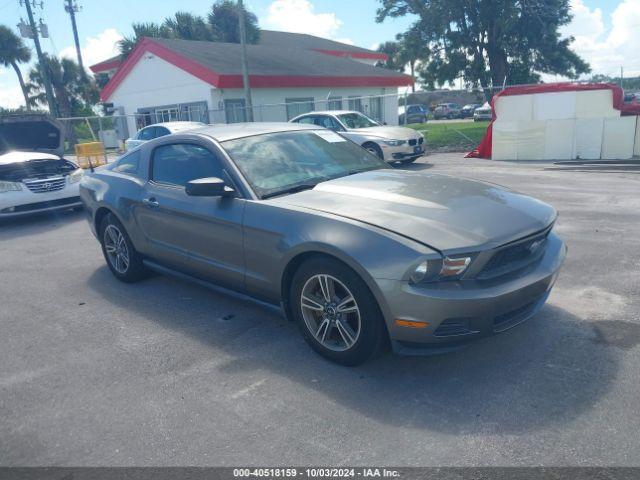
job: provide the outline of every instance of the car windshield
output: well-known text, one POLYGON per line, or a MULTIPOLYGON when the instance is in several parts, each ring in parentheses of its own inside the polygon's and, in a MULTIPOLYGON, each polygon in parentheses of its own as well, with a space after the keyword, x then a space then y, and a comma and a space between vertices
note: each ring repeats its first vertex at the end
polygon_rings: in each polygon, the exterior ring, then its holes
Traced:
POLYGON ((373 127, 378 126, 380 124, 360 113, 355 112, 351 113, 342 114, 338 115, 339 120, 350 129, 355 129, 373 127))
POLYGON ((244 175, 260 198, 266 198, 307 188, 311 188, 320 182, 370 170, 388 168, 386 163, 359 146, 334 132, 327 130, 306 130, 271 133, 225 141, 222 145, 244 175))

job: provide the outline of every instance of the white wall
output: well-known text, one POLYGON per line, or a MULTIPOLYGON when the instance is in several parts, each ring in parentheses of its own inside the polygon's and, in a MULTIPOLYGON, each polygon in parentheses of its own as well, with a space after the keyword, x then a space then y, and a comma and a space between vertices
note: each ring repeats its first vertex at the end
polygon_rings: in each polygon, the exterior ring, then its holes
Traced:
MULTIPOLYGON (((226 121, 224 113, 224 100, 245 98, 242 89, 217 89, 153 54, 146 53, 138 62, 123 81, 112 94, 109 101, 113 102, 116 107, 124 107, 124 114, 135 114, 139 109, 174 104, 206 101, 210 110, 221 110, 210 114, 210 123, 221 123, 226 121)), ((348 96, 364 97, 368 96, 391 95, 382 99, 384 120, 391 125, 396 125, 398 121, 397 107, 398 101, 396 87, 308 88, 288 88, 252 89, 252 99, 254 106, 254 121, 287 121, 285 99, 290 98, 313 98, 317 109, 325 109, 327 96, 342 96, 343 108, 348 110, 348 96)), ((136 129, 135 117, 128 117, 129 132, 132 136, 136 129)), ((365 113, 369 112, 369 103, 367 99, 362 100, 365 113)))
MULTIPOLYGON (((122 106, 125 114, 134 114, 140 108, 202 101, 206 101, 211 109, 211 86, 197 78, 152 54, 145 53, 110 97, 110 101, 117 107, 122 106)), ((134 117, 128 117, 129 134, 133 135, 137 131, 134 117)))
MULTIPOLYGON (((252 100, 254 107, 254 121, 287 121, 285 100, 293 98, 313 98, 316 110, 327 110, 327 97, 342 97, 342 109, 349 109, 349 96, 363 97, 389 95, 388 97, 382 97, 382 105, 384 121, 391 125, 398 125, 398 107, 397 88, 381 87, 355 87, 341 88, 324 87, 320 88, 285 88, 263 89, 252 89, 252 100)), ((214 101, 214 109, 223 109, 224 100, 244 98, 243 89, 214 89, 212 93, 214 101)), ((222 111, 211 119, 212 123, 224 122, 224 112, 222 111)), ((362 98, 364 113, 369 113, 370 107, 368 98, 362 98)))

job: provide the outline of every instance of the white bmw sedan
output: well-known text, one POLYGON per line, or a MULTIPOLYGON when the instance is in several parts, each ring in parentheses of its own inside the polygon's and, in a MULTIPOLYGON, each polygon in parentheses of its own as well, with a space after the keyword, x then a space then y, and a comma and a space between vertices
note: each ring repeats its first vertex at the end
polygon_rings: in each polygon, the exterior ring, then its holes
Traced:
POLYGON ((291 122, 295 123, 316 125, 336 132, 360 145, 375 155, 389 163, 410 163, 425 154, 425 138, 423 134, 412 129, 404 127, 382 125, 363 114, 356 111, 341 111, 335 110, 310 112, 293 118, 291 122))

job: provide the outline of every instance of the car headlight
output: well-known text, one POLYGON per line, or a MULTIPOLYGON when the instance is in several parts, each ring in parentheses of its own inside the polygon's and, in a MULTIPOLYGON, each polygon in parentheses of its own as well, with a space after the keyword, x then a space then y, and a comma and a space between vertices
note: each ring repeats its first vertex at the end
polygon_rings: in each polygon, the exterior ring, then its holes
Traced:
POLYGON ((4 181, 0 181, 0 193, 4 193, 12 191, 21 191, 22 189, 21 183, 15 182, 4 181))
POLYGON ((79 182, 82 178, 84 174, 84 170, 80 168, 78 168, 78 169, 72 172, 69 176, 69 183, 75 183, 79 182))
POLYGON ((407 143, 407 140, 387 140, 383 142, 384 144, 391 146, 399 146, 403 145, 407 143))
POLYGON ((429 259, 425 260, 411 268, 405 278, 408 278, 410 284, 414 284, 442 281, 449 281, 459 279, 466 271, 472 261, 472 257, 449 257, 429 259))

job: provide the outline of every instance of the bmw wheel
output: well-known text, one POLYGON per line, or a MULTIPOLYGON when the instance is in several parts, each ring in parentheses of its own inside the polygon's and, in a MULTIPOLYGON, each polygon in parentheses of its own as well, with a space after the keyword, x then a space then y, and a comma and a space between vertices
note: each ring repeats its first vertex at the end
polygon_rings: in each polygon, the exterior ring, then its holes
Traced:
POLYGON ((375 299, 364 282, 356 273, 336 260, 320 257, 316 257, 302 265, 294 276, 290 293, 290 300, 294 315, 308 344, 317 352, 326 358, 340 364, 351 366, 363 363, 380 351, 384 345, 387 337, 383 319, 375 299))
POLYGON ((122 281, 129 283, 144 279, 147 275, 147 270, 143 264, 142 257, 135 249, 122 225, 113 214, 107 214, 101 223, 100 230, 101 234, 100 237, 103 253, 108 266, 115 277, 122 281))

